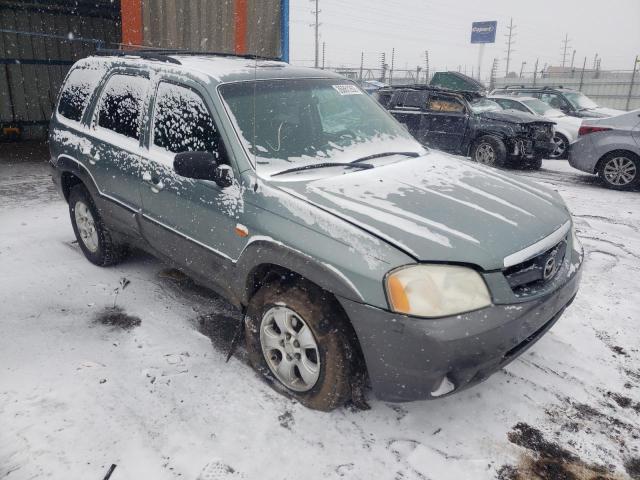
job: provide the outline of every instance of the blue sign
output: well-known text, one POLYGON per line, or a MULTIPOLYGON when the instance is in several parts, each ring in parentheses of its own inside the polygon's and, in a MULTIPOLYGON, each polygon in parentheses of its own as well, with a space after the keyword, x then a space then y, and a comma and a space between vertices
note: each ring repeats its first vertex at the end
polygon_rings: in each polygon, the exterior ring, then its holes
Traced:
POLYGON ((472 25, 471 39, 471 43, 495 43, 496 32, 497 28, 497 21, 484 21, 482 22, 473 22, 472 25))

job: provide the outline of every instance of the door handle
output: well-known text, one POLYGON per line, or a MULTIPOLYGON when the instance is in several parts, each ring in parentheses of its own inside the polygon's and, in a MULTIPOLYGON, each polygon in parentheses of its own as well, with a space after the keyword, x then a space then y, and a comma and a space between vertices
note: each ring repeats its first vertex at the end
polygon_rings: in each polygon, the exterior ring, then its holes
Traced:
POLYGON ((142 179, 150 188, 153 193, 158 193, 164 188, 164 184, 160 178, 154 175, 149 172, 143 172, 142 179))

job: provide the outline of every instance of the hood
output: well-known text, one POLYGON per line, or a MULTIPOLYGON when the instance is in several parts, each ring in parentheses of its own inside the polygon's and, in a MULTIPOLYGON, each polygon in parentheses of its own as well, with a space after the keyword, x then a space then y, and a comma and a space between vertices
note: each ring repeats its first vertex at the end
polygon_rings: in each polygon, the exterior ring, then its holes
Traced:
POLYGON ((524 112, 520 112, 515 110, 504 110, 506 111, 493 112, 492 111, 479 113, 477 115, 482 118, 491 120, 517 124, 528 123, 553 123, 553 122, 542 117, 524 112))
POLYGON ((420 261, 462 262, 477 265, 486 270, 501 269, 505 257, 530 245, 549 235, 569 220, 570 216, 563 202, 557 194, 538 185, 497 170, 486 167, 449 155, 433 151, 424 156, 342 175, 304 181, 273 181, 273 186, 350 222, 388 242, 420 261))

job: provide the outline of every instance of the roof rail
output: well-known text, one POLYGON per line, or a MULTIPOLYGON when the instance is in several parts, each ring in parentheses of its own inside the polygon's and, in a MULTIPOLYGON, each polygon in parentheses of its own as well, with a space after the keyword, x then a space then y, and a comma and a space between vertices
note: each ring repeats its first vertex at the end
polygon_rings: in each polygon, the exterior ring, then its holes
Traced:
POLYGON ((113 56, 137 56, 146 59, 167 62, 177 64, 182 64, 179 60, 172 57, 172 55, 211 56, 244 58, 254 60, 259 60, 282 61, 278 58, 251 54, 239 54, 223 52, 198 51, 174 49, 162 49, 152 48, 146 49, 96 49, 96 55, 113 56))

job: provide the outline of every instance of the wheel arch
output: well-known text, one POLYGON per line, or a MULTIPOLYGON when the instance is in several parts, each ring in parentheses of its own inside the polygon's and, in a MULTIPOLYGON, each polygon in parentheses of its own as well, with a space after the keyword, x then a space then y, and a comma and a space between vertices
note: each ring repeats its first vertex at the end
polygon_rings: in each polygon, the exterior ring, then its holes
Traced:
POLYGON ((66 201, 68 202, 70 190, 77 184, 83 184, 90 192, 95 197, 99 193, 96 185, 89 171, 78 160, 66 155, 62 155, 57 159, 56 168, 59 172, 62 192, 66 201))

